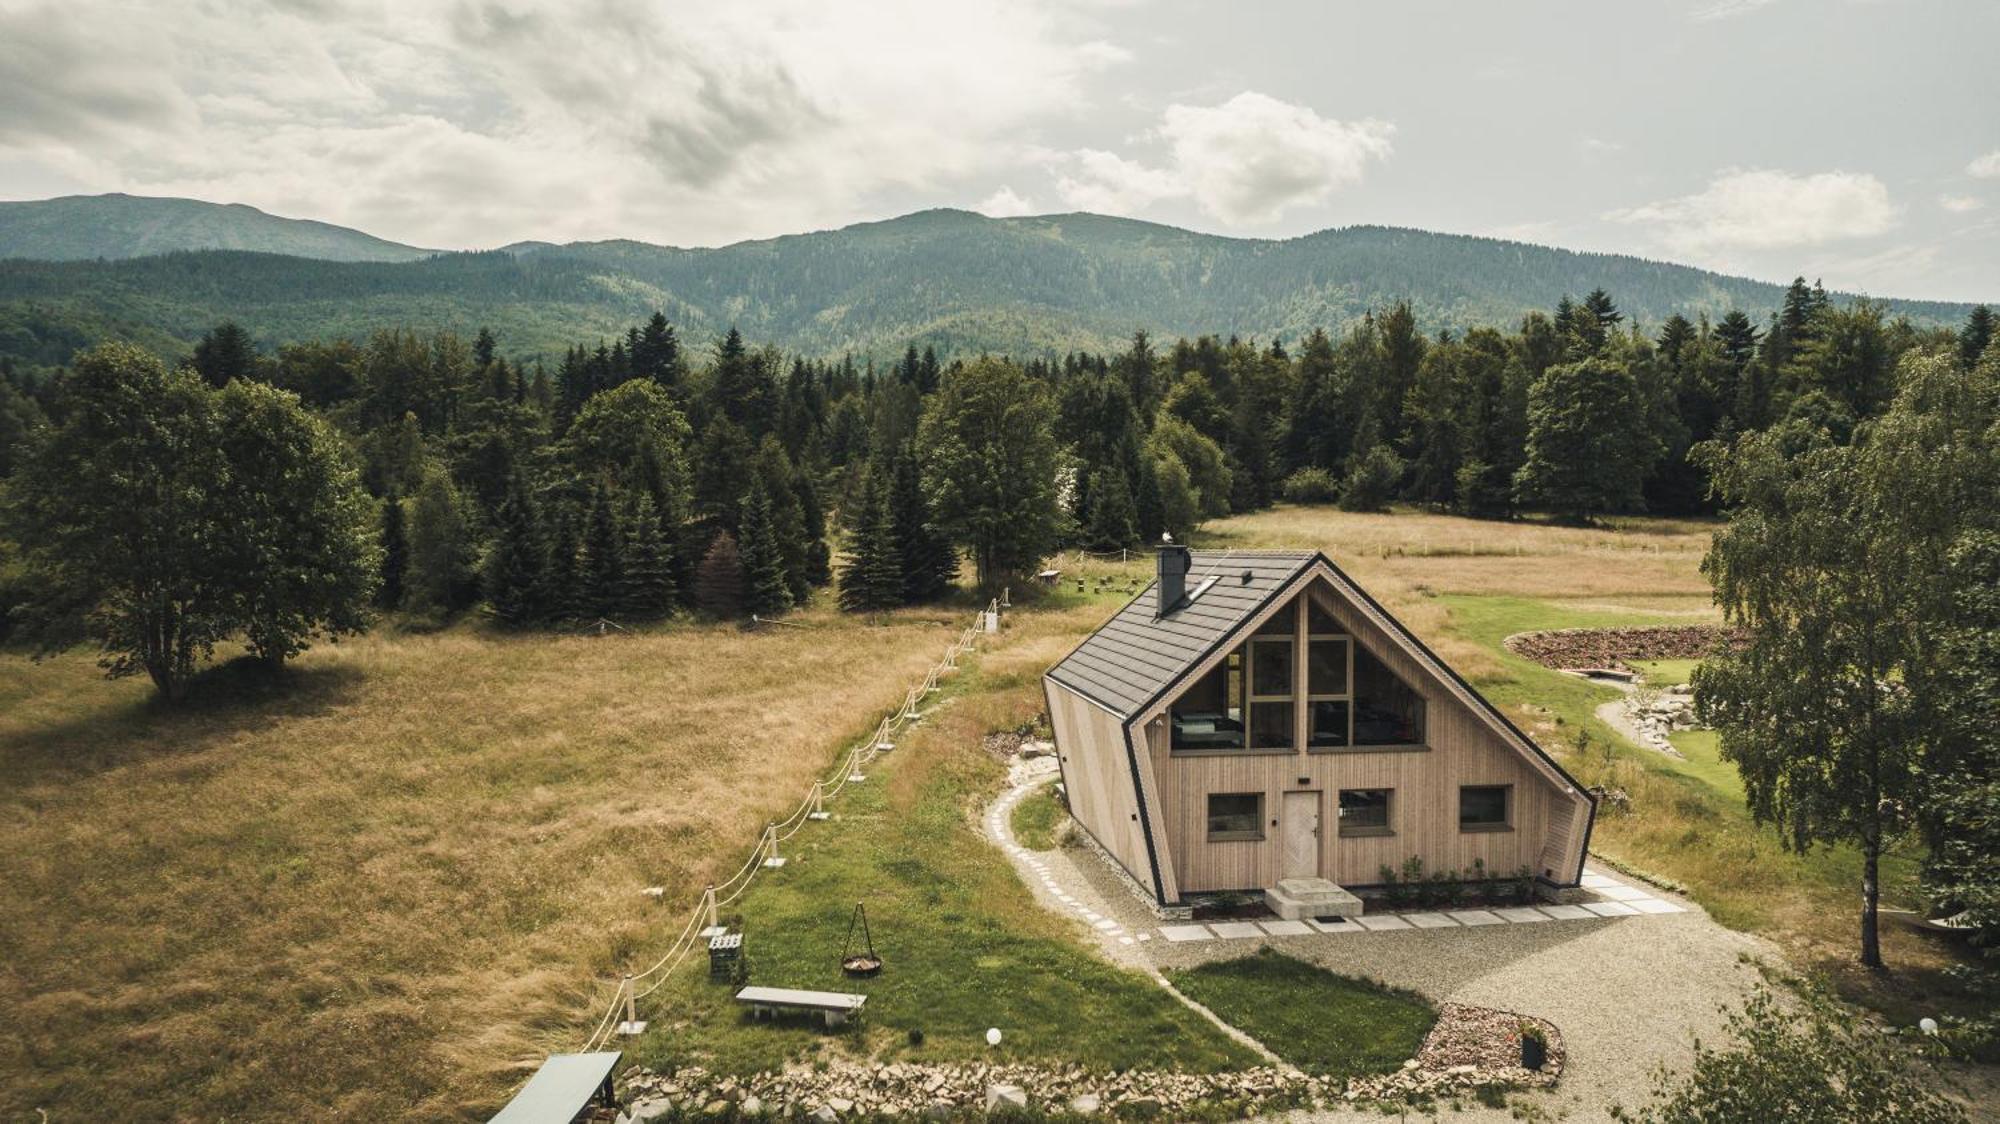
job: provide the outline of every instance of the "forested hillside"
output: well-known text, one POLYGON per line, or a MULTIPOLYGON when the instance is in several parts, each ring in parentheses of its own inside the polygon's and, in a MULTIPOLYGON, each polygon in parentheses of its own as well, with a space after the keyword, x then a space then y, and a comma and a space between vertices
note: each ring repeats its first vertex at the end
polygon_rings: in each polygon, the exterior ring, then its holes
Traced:
MULTIPOLYGON (((168 353, 185 352, 201 333, 225 318, 241 323, 262 346, 399 327, 469 332, 488 325, 513 357, 555 359, 577 337, 607 337, 661 309, 692 339, 715 338, 731 327, 793 353, 891 359, 912 342, 949 358, 987 352, 1026 356, 1115 349, 1139 327, 1161 338, 1207 334, 1295 342, 1316 327, 1340 331, 1373 310, 1407 300, 1425 331, 1517 326, 1524 313, 1594 289, 1614 291, 1632 322, 1655 326, 1676 312, 1693 319, 1738 308, 1760 323, 1781 307, 1785 288, 1637 258, 1578 253, 1488 239, 1375 227, 1346 228, 1283 241, 1222 238, 1146 223, 1086 214, 1007 219, 939 209, 882 222, 711 249, 677 249, 627 241, 513 247, 399 263, 348 263, 246 253, 200 252, 101 262, 0 261, 0 357, 28 367, 63 364, 78 348, 110 337, 168 353)), ((1886 310, 1923 326, 1961 323, 1968 305, 1889 301, 1886 310)))
POLYGON ((410 261, 433 252, 384 240, 358 231, 322 222, 279 217, 243 204, 219 204, 190 199, 107 194, 0 203, 0 257, 52 260, 120 259, 187 250, 243 250, 340 261, 410 261))

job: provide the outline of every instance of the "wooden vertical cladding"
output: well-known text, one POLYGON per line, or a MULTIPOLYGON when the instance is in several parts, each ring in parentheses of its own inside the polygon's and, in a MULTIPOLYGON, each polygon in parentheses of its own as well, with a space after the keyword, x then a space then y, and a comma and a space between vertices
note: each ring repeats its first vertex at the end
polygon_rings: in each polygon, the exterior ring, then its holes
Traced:
POLYGON ((1176 900, 1179 890, 1165 880, 1166 863, 1159 861, 1161 879, 1155 879, 1155 857, 1162 855, 1162 842, 1156 832, 1149 849, 1147 831, 1152 821, 1151 809, 1143 816, 1136 793, 1152 790, 1150 757, 1128 753, 1121 718, 1057 682, 1044 680, 1050 716, 1071 813, 1078 823, 1147 889, 1163 901, 1176 900), (1135 788, 1132 771, 1135 757, 1141 773, 1140 786, 1135 788))
POLYGON ((1321 555, 1271 555, 1253 571, 1238 551, 1217 558, 1198 554, 1196 570, 1246 565, 1227 627, 1208 621, 1200 644, 1176 635, 1166 645, 1149 644, 1143 622, 1124 612, 1049 674, 1051 712, 1075 815, 1106 849, 1167 903, 1198 893, 1263 889, 1286 877, 1287 837, 1296 851, 1301 837, 1285 819, 1318 815, 1317 874, 1347 886, 1374 885, 1415 857, 1426 870, 1510 876, 1524 869, 1546 884, 1569 887, 1579 882, 1594 804, 1561 769, 1321 555), (1292 669, 1294 748, 1172 750, 1169 711, 1174 701, 1267 622, 1283 622, 1301 643, 1292 669), (1324 610, 1348 636, 1423 700, 1421 744, 1308 749, 1308 670, 1305 649, 1310 603, 1324 610), (1260 795, 1264 812, 1261 839, 1209 839, 1208 796, 1223 793, 1260 795), (1342 835, 1338 829, 1339 793, 1345 789, 1390 789, 1388 830, 1342 835), (1465 786, 1506 786, 1510 792, 1506 826, 1464 831, 1459 823, 1459 794, 1465 786), (1113 669, 1115 703, 1096 697, 1106 669, 1113 669))

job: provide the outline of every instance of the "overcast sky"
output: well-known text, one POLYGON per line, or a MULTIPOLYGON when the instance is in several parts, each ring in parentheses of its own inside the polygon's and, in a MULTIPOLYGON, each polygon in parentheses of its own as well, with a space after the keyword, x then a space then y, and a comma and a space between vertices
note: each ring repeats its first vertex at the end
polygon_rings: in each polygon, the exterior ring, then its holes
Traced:
POLYGON ((997 215, 1097 210, 1239 236, 1281 237, 1354 223, 1394 224, 1668 258, 1770 279, 1822 276, 1829 287, 1898 296, 2000 301, 2000 5, 1990 0, 1621 0, 1617 3, 1413 2, 1190 3, 1177 0, 886 0, 469 0, 435 3, 358 0, 0 0, 0 198, 117 191, 240 202, 435 248, 489 247, 520 239, 627 238, 706 246, 954 205, 997 215))

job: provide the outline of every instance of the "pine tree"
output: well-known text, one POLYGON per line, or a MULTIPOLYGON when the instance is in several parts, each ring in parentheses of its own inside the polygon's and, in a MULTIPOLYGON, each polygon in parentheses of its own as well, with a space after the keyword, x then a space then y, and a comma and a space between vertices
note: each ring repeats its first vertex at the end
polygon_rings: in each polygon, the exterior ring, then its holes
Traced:
POLYGON ((1094 472, 1091 485, 1093 500, 1088 537, 1094 547, 1105 550, 1127 547, 1135 541, 1137 516, 1129 482, 1124 471, 1116 466, 1106 466, 1094 472))
POLYGON ((594 618, 607 618, 618 613, 624 590, 622 538, 606 487, 600 483, 594 491, 581 548, 579 567, 579 601, 584 614, 594 618))
POLYGON ((204 335, 193 351, 192 366, 210 386, 219 388, 236 379, 254 377, 258 361, 255 346, 248 332, 233 322, 226 321, 204 335))
POLYGON ((392 496, 383 501, 380 528, 382 546, 381 579, 376 598, 377 607, 392 611, 400 607, 404 596, 405 576, 409 559, 403 506, 398 498, 392 496))
POLYGON ((847 522, 849 532, 848 559, 841 571, 840 601, 842 609, 852 612, 873 612, 895 607, 903 601, 904 584, 893 516, 880 473, 871 466, 864 474, 855 506, 847 522))
POLYGON ((667 540, 651 498, 642 490, 634 490, 627 501, 623 518, 622 564, 618 589, 617 608, 620 615, 637 620, 659 619, 670 611, 676 595, 667 540))
POLYGON ((549 619, 558 621, 574 619, 586 610, 580 574, 580 534, 577 517, 568 504, 556 501, 546 511, 549 552, 541 598, 544 611, 549 619))
POLYGON ((939 532, 922 491, 920 473, 913 451, 906 447, 895 457, 888 501, 899 563, 902 600, 907 603, 929 602, 942 596, 950 587, 956 575, 958 562, 956 552, 947 538, 939 532))
POLYGON ((807 539, 804 564, 806 581, 813 587, 824 587, 832 581, 831 551, 827 541, 825 510, 820 498, 819 488, 811 471, 800 471, 797 476, 798 492, 805 535, 807 539))
POLYGON ((743 498, 740 543, 744 607, 753 614, 771 616, 784 612, 793 604, 779 532, 774 521, 772 500, 761 475, 753 476, 750 489, 743 498))
POLYGON ((409 564, 406 582, 408 608, 415 612, 439 615, 452 613, 468 605, 475 594, 473 544, 463 501, 448 473, 435 466, 427 471, 413 503, 408 528, 409 564))
POLYGON ((1979 305, 1972 310, 1958 337, 1960 364, 1969 371, 1976 365, 1987 349, 1995 333, 1995 316, 1987 305, 1979 305))
POLYGON ((732 619, 741 616, 743 611, 743 578, 741 554, 735 536, 724 529, 709 544, 696 570, 693 591, 694 604, 699 611, 708 616, 719 619, 732 619))
POLYGON ((544 611, 545 560, 537 515, 518 477, 510 481, 506 496, 496 512, 493 544, 487 558, 484 579, 485 595, 496 617, 506 624, 519 627, 540 619, 544 611))

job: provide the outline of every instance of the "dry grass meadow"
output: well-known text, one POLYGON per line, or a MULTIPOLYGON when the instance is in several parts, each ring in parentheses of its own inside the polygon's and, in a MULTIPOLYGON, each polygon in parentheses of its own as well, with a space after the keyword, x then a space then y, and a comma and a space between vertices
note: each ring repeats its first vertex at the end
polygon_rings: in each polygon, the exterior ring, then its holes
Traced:
MULTIPOLYGON (((859 622, 820 607, 794 617, 807 628, 740 629, 682 624, 606 638, 500 635, 472 625, 426 636, 389 631, 308 653, 277 688, 221 670, 178 712, 155 706, 141 681, 105 682, 85 653, 39 663, 0 653, 0 1119, 170 1119, 483 1119, 548 1051, 576 1049, 619 970, 651 959, 702 882, 735 869, 763 823, 789 809, 805 787, 936 659, 970 605, 859 622), (641 896, 647 885, 669 886, 671 909, 641 896)), ((1699 565, 1709 525, 1639 519, 1596 531, 1285 507, 1212 525, 1200 546, 1323 548, 1590 782, 1604 779, 1633 793, 1633 812, 1602 817, 1593 846, 1612 858, 1683 883, 1724 922, 1773 934, 1803 966, 1842 972, 1852 957, 1854 884, 1840 854, 1799 860, 1754 827, 1714 776, 1611 741, 1589 713, 1607 690, 1516 660, 1498 642, 1521 628, 1695 618, 1710 613, 1699 565)), ((1059 563, 1086 582, 1017 611, 933 736, 965 740, 1040 709, 1037 677, 1149 575, 1150 565, 1070 560, 1059 563)), ((933 763, 917 742, 875 793, 888 822, 967 831, 948 811, 994 790, 1000 770, 978 753, 933 763)), ((1038 957, 1064 934, 1006 901, 1004 861, 955 845, 926 877, 962 878, 976 939, 1038 957)), ((1848 979, 1851 990, 1889 1005, 1932 988, 1942 952, 1890 929, 1888 982, 1848 979)))
POLYGON ((764 820, 786 812, 845 740, 861 736, 942 651, 967 613, 899 615, 880 627, 807 613, 808 630, 681 626, 606 638, 497 635, 470 628, 434 635, 381 634, 311 651, 282 690, 210 683, 185 712, 159 709, 140 680, 105 682, 84 653, 44 663, 0 655, 0 1120, 29 1119, 40 1105, 57 1121, 116 1115, 123 1119, 446 1118, 488 1109, 543 1052, 577 1047, 586 1009, 602 1002, 604 980, 659 939, 662 911, 639 894, 644 886, 694 887, 733 870, 764 820))

